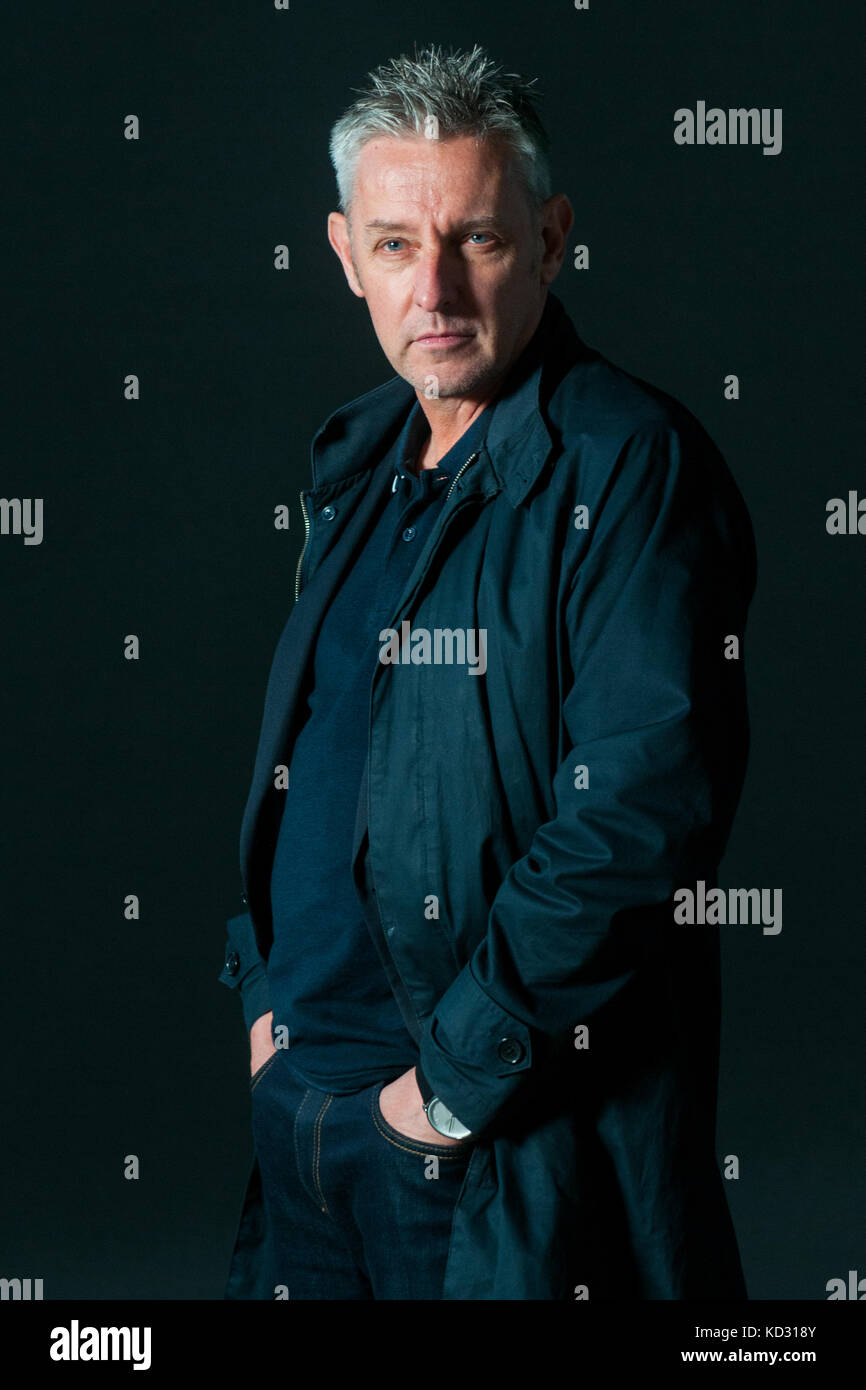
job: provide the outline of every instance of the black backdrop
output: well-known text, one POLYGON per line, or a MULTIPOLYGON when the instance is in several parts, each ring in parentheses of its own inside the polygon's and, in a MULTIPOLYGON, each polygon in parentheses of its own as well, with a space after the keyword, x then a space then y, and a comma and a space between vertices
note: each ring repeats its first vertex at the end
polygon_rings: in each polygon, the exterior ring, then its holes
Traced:
POLYGON ((565 265, 556 287, 583 337, 617 363, 682 399, 718 442, 749 504, 759 548, 759 582, 746 640, 753 754, 721 884, 783 888, 785 925, 776 937, 751 927, 723 927, 724 1013, 718 1154, 739 1156, 740 1177, 726 1184, 752 1298, 826 1299, 826 1280, 866 1266, 862 1101, 863 989, 863 702, 862 581, 866 537, 827 535, 826 500, 865 485, 860 430, 861 327, 854 320, 863 222, 856 163, 861 125, 855 52, 860 6, 596 0, 583 12, 567 0, 471 7, 462 0, 393 6, 360 1, 153 3, 42 5, 4 21, 6 347, 2 496, 44 499, 42 543, 1 534, 3 689, 2 753, 4 1118, 0 1276, 43 1278, 45 1298, 219 1298, 250 1154, 246 1043, 236 999, 218 983, 226 917, 240 911, 237 841, 271 654, 290 611, 302 529, 296 493, 309 483, 309 437, 332 409, 392 374, 324 236, 335 198, 327 131, 369 68, 418 41, 484 45, 506 66, 540 77, 556 179, 577 210, 573 241, 590 246, 589 270, 565 265), (783 108, 783 150, 675 145, 673 111, 697 104, 783 108), (124 1155, 139 1155, 141 1179, 123 1178, 124 1155), (290 505, 290 531, 274 530, 273 510, 290 505), (140 401, 124 400, 126 374, 140 377, 140 401), (140 635, 141 659, 123 659, 128 633, 140 635), (290 247, 290 270, 273 268, 276 244, 290 247), (740 377, 740 400, 723 398, 726 374, 740 377), (140 895, 140 920, 123 916, 128 893, 140 895), (124 139, 124 117, 139 116, 140 139, 124 139))

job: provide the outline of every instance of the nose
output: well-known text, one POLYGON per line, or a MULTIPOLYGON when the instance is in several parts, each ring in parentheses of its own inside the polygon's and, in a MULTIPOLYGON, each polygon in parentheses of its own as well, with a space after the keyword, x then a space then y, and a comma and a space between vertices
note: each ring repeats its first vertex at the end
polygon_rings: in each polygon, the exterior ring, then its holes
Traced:
POLYGON ((423 250, 416 263, 415 290, 415 303, 429 313, 446 312, 456 304, 458 296, 458 268, 446 249, 440 246, 434 246, 423 250))

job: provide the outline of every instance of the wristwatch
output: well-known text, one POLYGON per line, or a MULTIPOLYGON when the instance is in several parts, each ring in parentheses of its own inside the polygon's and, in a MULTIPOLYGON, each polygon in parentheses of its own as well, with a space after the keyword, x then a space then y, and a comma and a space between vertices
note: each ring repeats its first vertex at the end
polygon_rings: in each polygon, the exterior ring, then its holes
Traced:
POLYGON ((471 1137, 472 1132, 459 1120, 440 1098, 434 1095, 423 1107, 429 1123, 436 1131, 445 1136, 457 1140, 471 1137))
POLYGON ((416 1063, 415 1071, 417 1084, 421 1097, 423 1110, 431 1126, 438 1132, 449 1138, 460 1139, 471 1137, 471 1131, 461 1123, 440 1098, 434 1094, 433 1087, 427 1079, 419 1063, 416 1063))

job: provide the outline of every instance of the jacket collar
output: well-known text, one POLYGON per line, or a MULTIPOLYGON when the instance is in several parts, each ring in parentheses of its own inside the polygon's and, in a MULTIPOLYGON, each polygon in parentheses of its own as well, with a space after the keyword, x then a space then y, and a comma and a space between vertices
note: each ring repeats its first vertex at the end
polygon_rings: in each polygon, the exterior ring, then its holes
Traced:
MULTIPOLYGON (((591 352, 579 337, 560 300, 549 292, 536 332, 512 368, 497 398, 486 448, 496 480, 516 508, 530 490, 554 445, 542 410, 555 385, 581 355, 591 352)), ((334 412, 314 436, 311 447, 313 490, 326 489, 374 466, 399 434, 417 397, 414 387, 398 375, 334 412)))

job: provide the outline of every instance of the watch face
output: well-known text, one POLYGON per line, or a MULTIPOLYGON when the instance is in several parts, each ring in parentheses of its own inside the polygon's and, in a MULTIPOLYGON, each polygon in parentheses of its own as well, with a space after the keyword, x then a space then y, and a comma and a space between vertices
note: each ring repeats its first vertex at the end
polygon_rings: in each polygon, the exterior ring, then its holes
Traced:
POLYGON ((427 1109, 428 1119, 434 1129, 438 1132, 450 1138, 461 1139, 469 1136, 472 1132, 457 1119, 451 1111, 438 1097, 433 1097, 427 1109))

